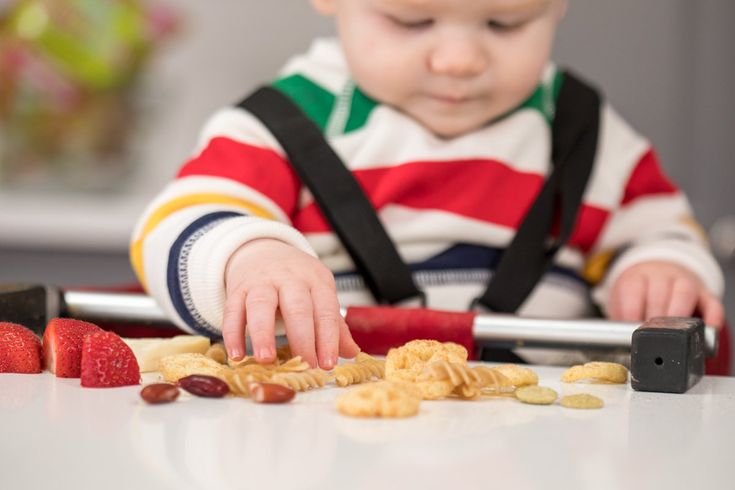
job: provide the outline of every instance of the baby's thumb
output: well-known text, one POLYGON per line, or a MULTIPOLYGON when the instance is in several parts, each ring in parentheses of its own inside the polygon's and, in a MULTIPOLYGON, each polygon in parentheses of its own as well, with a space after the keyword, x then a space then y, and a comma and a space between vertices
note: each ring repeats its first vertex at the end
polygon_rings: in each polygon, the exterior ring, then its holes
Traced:
POLYGON ((706 325, 710 325, 718 329, 723 327, 725 320, 725 316, 724 307, 717 297, 708 292, 703 292, 699 301, 699 307, 702 314, 702 319, 706 325))
POLYGON ((343 358, 354 358, 361 350, 353 338, 346 322, 342 318, 340 325, 339 348, 339 355, 343 358))

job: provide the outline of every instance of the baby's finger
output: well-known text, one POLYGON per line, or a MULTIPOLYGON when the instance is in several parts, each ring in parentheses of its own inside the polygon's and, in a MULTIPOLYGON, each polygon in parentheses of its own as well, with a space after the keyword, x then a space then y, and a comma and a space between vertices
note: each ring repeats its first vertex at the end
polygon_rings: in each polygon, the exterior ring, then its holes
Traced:
POLYGON ((336 364, 338 351, 340 332, 340 323, 341 319, 337 297, 334 289, 322 287, 314 287, 311 291, 314 309, 314 315, 317 353, 320 367, 329 370, 336 364))
POLYGON ((725 318, 725 312, 722 304, 717 297, 706 291, 701 294, 699 301, 699 306, 702 313, 702 317, 705 324, 713 326, 719 329, 724 326, 725 318))
POLYGON ((259 286, 251 289, 246 296, 246 329, 251 341, 253 353, 259 363, 269 363, 274 361, 276 356, 275 347, 275 316, 278 303, 278 294, 274 286, 259 286))
POLYGON ((691 281, 679 279, 675 281, 672 287, 672 291, 670 301, 666 312, 666 316, 680 316, 684 317, 692 315, 697 305, 698 299, 698 293, 695 287, 691 281))
POLYGON ((619 319, 626 321, 638 321, 642 320, 645 312, 646 284, 646 279, 641 276, 635 276, 625 281, 621 286, 619 297, 619 319))
POLYGON ((279 307, 285 323, 287 337, 293 354, 299 356, 313 367, 317 367, 317 361, 315 345, 314 322, 312 300, 309 290, 305 285, 290 285, 279 289, 279 307))
POLYGON ((361 350, 357 343, 354 340, 347 324, 344 319, 341 319, 340 326, 339 353, 341 357, 350 359, 355 357, 361 350))
POLYGON ((227 295, 224 308, 223 315, 222 334, 228 357, 234 360, 239 360, 245 355, 246 349, 244 333, 245 323, 245 307, 242 295, 232 293, 227 295))
POLYGON ((672 284, 672 280, 666 277, 649 277, 647 281, 645 312, 642 318, 644 320, 665 315, 669 305, 671 294, 672 284))

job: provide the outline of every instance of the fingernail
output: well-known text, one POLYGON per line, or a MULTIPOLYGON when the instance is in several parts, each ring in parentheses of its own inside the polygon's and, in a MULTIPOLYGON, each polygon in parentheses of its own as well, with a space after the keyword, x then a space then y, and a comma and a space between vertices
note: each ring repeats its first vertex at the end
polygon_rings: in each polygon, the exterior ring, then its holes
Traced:
POLYGON ((275 356, 274 355, 272 350, 268 348, 263 348, 259 350, 258 358, 261 360, 270 359, 275 356))
POLYGON ((328 358, 324 360, 323 364, 323 368, 326 369, 330 369, 335 365, 336 361, 334 358, 328 358))
POLYGON ((236 360, 240 360, 242 357, 242 353, 239 349, 235 348, 231 348, 233 349, 230 349, 228 354, 231 359, 236 360))

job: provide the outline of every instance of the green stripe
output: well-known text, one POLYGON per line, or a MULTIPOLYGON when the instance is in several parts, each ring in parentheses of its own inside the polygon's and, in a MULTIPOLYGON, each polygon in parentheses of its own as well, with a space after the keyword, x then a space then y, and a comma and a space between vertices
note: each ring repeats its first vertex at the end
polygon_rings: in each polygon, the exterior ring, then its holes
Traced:
POLYGON ((531 109, 539 111, 550 126, 553 122, 558 95, 563 79, 563 73, 557 70, 549 83, 541 83, 529 98, 525 101, 516 109, 510 112, 512 113, 524 109, 531 109))
POLYGON ((305 114, 317 124, 322 131, 325 129, 330 115, 334 107, 335 101, 335 96, 329 91, 301 75, 296 74, 274 81, 271 86, 279 90, 289 97, 303 110, 305 114))
MULTIPOLYGON (((295 74, 274 81, 272 85, 291 98, 323 132, 326 128, 335 106, 337 98, 334 94, 320 85, 299 74, 295 74)), ((520 105, 495 120, 499 120, 524 109, 530 109, 538 111, 545 119, 550 126, 553 121, 556 102, 563 79, 563 72, 557 70, 549 83, 541 83, 531 95, 520 105)), ((370 115, 378 103, 356 87, 350 102, 349 114, 342 134, 358 130, 365 126, 370 115)))
MULTIPOLYGON (((300 74, 295 74, 274 81, 271 85, 293 100, 305 113, 311 119, 324 131, 334 110, 337 97, 330 91, 300 74)), ((343 132, 345 134, 364 127, 371 112, 379 104, 359 89, 355 88, 350 102, 349 113, 343 132)))
POLYGON ((357 87, 354 91, 350 110, 350 114, 345 127, 345 134, 358 129, 359 129, 365 125, 369 116, 372 111, 378 104, 377 102, 368 96, 357 87))

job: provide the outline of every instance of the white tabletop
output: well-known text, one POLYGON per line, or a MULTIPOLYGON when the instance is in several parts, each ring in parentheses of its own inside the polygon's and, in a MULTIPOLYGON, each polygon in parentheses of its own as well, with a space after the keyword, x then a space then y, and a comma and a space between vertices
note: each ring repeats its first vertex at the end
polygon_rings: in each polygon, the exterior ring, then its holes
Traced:
MULTIPOLYGON (((240 398, 202 399, 184 393, 175 404, 148 406, 139 399, 140 387, 109 389, 82 389, 78 379, 57 379, 47 372, 39 375, 0 375, 0 489, 52 489, 257 489, 282 488, 371 490, 401 488, 442 489, 492 488, 537 489, 678 489, 735 488, 735 378, 707 377, 686 395, 639 393, 620 385, 565 385, 558 381, 562 369, 537 367, 542 384, 555 388, 561 395, 587 391, 604 399, 606 406, 600 410, 573 410, 558 406, 531 406, 509 399, 422 402, 420 414, 414 418, 388 420, 347 418, 336 413, 333 400, 343 390, 331 387, 300 395, 288 405, 260 405, 240 398)), ((146 375, 144 381, 152 381, 156 375, 146 375)))

